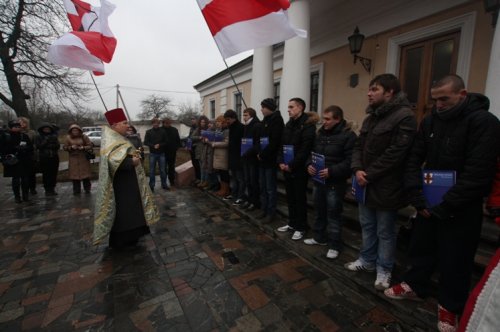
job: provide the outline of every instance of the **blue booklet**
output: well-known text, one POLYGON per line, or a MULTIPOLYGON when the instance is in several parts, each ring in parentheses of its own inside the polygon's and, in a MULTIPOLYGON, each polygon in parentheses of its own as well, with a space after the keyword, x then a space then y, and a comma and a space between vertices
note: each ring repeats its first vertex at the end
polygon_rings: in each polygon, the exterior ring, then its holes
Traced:
POLYGON ((265 149, 269 144, 269 137, 261 137, 260 140, 260 149, 261 151, 265 149))
POLYGON ((283 145, 283 163, 287 165, 289 165, 291 161, 295 160, 294 159, 294 146, 292 145, 283 145))
POLYGON ((205 138, 210 142, 214 141, 214 131, 208 130, 203 130, 201 131, 201 135, 204 139, 205 138))
POLYGON ((455 185, 456 181, 456 172, 452 170, 425 170, 425 168, 422 172, 423 185, 422 190, 427 203, 427 207, 431 208, 438 205, 443 201, 443 197, 448 191, 451 187, 455 185))
POLYGON ((241 151, 240 156, 243 156, 251 147, 252 149, 253 143, 253 139, 251 138, 242 138, 241 141, 241 151))
POLYGON ((324 169, 325 169, 325 157, 324 155, 313 152, 311 152, 311 162, 312 166, 316 169, 316 174, 311 178, 315 181, 320 183, 325 184, 325 179, 320 177, 318 172, 324 169))
POLYGON ((192 150, 192 140, 193 139, 189 138, 186 140, 186 144, 185 146, 187 150, 192 150))
POLYGON ((224 133, 219 131, 215 131, 217 132, 214 132, 214 142, 220 142, 224 141, 224 133))
POLYGON ((357 182, 355 174, 352 177, 352 186, 351 191, 353 196, 358 203, 360 203, 365 204, 366 198, 366 186, 363 187, 357 182))

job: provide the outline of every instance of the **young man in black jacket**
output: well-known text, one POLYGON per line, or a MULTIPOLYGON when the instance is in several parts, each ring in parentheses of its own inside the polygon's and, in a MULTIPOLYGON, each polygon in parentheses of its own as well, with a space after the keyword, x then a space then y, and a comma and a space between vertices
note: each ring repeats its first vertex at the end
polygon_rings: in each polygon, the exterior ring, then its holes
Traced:
POLYGON ((181 147, 181 143, 179 133, 177 129, 171 125, 172 120, 167 118, 162 121, 163 127, 162 127, 166 134, 165 156, 166 162, 166 171, 170 185, 173 188, 175 180, 175 170, 176 154, 177 150, 181 147))
POLYGON ((228 124, 229 131, 228 154, 228 165, 230 174, 231 188, 231 195, 235 200, 233 204, 237 206, 242 205, 245 201, 245 191, 243 170, 241 160, 241 139, 243 136, 244 128, 242 123, 238 119, 236 112, 230 109, 223 114, 228 124))
POLYGON ((313 163, 309 163, 307 168, 309 175, 319 177, 324 183, 314 181, 314 187, 313 192, 316 218, 313 226, 314 236, 303 241, 307 245, 328 245, 329 249, 326 255, 327 258, 336 259, 342 248, 342 220, 343 202, 347 187, 347 180, 351 175, 350 167, 352 152, 356 136, 344 118, 343 111, 340 107, 334 105, 326 108, 323 112, 323 126, 318 130, 312 152, 322 155, 324 159, 324 169, 316 169, 313 163))
POLYGON ((165 168, 166 161, 165 158, 165 150, 167 142, 167 134, 163 129, 159 127, 161 121, 157 118, 152 118, 152 128, 146 131, 144 141, 144 145, 148 146, 150 151, 149 158, 149 185, 152 191, 154 192, 155 183, 156 179, 155 170, 157 162, 159 166, 161 182, 162 189, 168 189, 167 182, 167 178, 165 168))
POLYGON ((252 211, 260 207, 259 176, 259 171, 257 155, 258 151, 259 141, 258 143, 261 127, 261 123, 256 115, 256 111, 252 108, 248 108, 243 111, 243 119, 244 129, 243 138, 252 140, 252 144, 250 148, 241 155, 246 190, 248 194, 246 203, 244 203, 242 207, 248 211, 252 211))
POLYGON ((281 139, 284 126, 284 122, 280 112, 272 98, 266 98, 261 103, 261 111, 264 117, 262 123, 259 139, 259 152, 257 156, 259 163, 259 179, 261 207, 262 212, 256 216, 261 219, 263 224, 267 224, 274 221, 276 212, 277 196, 277 159, 281 146, 281 139))
POLYGON ((500 147, 500 124, 497 118, 489 112, 489 99, 481 94, 467 93, 463 80, 458 75, 449 75, 436 82, 431 89, 431 96, 435 103, 434 109, 422 122, 408 161, 405 179, 412 205, 417 209, 418 215, 415 222, 409 249, 410 269, 403 277, 403 282, 386 290, 385 295, 394 299, 409 299, 416 300, 429 294, 431 276, 436 268, 439 273, 438 300, 438 330, 443 331, 454 331, 457 327, 457 317, 462 313, 468 294, 475 252, 479 242, 483 215, 483 197, 487 196, 495 175, 496 161, 500 147), (426 169, 455 172, 456 180, 444 195, 440 204, 432 206, 426 201, 421 189, 423 185, 422 164, 426 169))
POLYGON ((393 74, 382 74, 375 77, 369 84, 367 116, 363 122, 360 134, 355 144, 353 151, 351 168, 359 185, 366 188, 365 201, 358 204, 359 218, 362 230, 362 246, 357 260, 345 264, 345 268, 352 271, 378 271, 374 286, 377 290, 383 290, 389 287, 395 258, 396 241, 397 237, 396 228, 397 210, 407 205, 405 197, 403 184, 405 163, 416 132, 416 118, 405 95, 401 90, 399 80, 393 74))
POLYGON ((310 154, 314 141, 316 128, 315 125, 318 119, 316 113, 309 115, 305 113, 306 106, 305 101, 300 98, 291 98, 288 104, 288 111, 290 118, 284 129, 282 137, 282 147, 294 151, 286 156, 282 150, 278 160, 280 169, 283 173, 285 178, 285 186, 287 197, 287 201, 289 216, 288 224, 277 229, 277 231, 282 232, 293 231, 292 240, 300 240, 308 229, 307 216, 307 199, 306 195, 308 178, 306 167, 306 162, 310 154))

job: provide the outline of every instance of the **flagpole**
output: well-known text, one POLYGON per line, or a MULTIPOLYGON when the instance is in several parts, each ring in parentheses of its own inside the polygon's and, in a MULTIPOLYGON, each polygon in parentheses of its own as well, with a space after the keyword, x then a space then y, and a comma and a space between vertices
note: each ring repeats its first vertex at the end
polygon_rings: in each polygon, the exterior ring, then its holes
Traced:
POLYGON ((108 111, 107 107, 104 101, 99 89, 98 88, 96 83, 93 77, 92 72, 89 71, 89 73, 91 77, 95 87, 102 102, 104 106, 106 112, 108 111))
POLYGON ((229 67, 220 50, 219 47, 216 42, 215 42, 218 48, 224 63, 229 74, 232 80, 234 85, 242 99, 243 105, 244 103, 245 108, 248 108, 241 92, 238 86, 232 73, 229 68, 229 67))
MULTIPOLYGON (((121 92, 118 90, 117 91, 117 98, 118 100, 118 96, 121 101, 127 117, 129 121, 129 124, 133 125, 132 124, 132 120, 129 114, 126 106, 123 99, 121 92)), ((118 85, 117 84, 117 89, 118 89, 118 85)))

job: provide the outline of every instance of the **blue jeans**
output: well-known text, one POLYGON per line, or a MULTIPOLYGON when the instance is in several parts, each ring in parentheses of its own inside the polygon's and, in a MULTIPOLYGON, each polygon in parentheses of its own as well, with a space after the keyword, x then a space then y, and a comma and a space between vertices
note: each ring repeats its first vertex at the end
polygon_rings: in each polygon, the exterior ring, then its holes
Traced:
POLYGON ((271 216, 275 215, 276 211, 277 197, 277 167, 260 167, 259 170, 260 197, 261 203, 261 208, 266 214, 271 216))
POLYGON ((152 189, 154 189, 156 178, 155 173, 155 169, 157 162, 159 165, 160 175, 161 179, 161 183, 162 187, 166 187, 167 185, 166 175, 165 168, 166 161, 164 153, 150 153, 149 158, 149 184, 152 189))
POLYGON ((359 217, 362 230, 362 246, 360 252, 360 259, 364 264, 372 266, 376 265, 378 272, 382 271, 391 272, 393 267, 395 256, 395 251, 397 235, 396 228, 397 210, 380 210, 367 207, 362 204, 358 204, 359 213, 359 217))
POLYGON ((313 226, 314 238, 317 242, 328 243, 330 249, 341 251, 342 247, 342 241, 341 237, 342 231, 342 222, 343 200, 346 189, 346 185, 338 185, 338 186, 326 185, 315 183, 313 190, 314 202, 316 213, 315 222, 313 226))

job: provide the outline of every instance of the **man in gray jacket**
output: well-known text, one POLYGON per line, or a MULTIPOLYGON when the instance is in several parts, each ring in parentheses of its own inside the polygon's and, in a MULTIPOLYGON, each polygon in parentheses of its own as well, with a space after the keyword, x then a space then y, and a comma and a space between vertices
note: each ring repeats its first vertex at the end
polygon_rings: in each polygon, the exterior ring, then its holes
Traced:
POLYGON ((368 115, 363 122, 361 130, 353 150, 351 168, 359 185, 365 190, 365 199, 359 203, 359 217, 362 230, 362 245, 358 259, 345 265, 348 270, 355 271, 377 271, 377 277, 374 285, 377 290, 384 290, 390 286, 391 274, 394 262, 394 256, 397 236, 395 224, 397 217, 397 210, 407 205, 404 196, 403 178, 405 162, 416 132, 416 120, 405 95, 401 90, 399 81, 393 74, 382 74, 377 76, 370 82, 368 94, 369 105, 366 111, 368 115))

